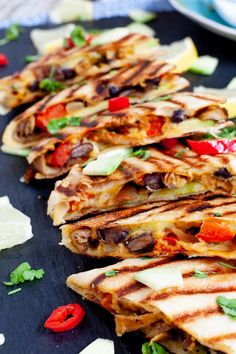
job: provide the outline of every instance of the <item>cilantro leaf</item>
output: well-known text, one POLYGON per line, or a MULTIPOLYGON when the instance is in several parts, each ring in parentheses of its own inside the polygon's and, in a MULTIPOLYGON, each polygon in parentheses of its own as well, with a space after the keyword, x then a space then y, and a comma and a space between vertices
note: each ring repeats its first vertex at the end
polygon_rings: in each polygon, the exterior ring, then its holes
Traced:
POLYGON ((169 352, 161 345, 157 343, 144 343, 142 346, 142 354, 169 354, 169 352))
POLYGON ((201 271, 196 269, 195 272, 195 274, 194 274, 196 278, 201 279, 208 277, 208 273, 206 272, 201 271))
POLYGON ((40 57, 39 55, 26 55, 25 58, 25 62, 30 63, 37 61, 40 57))
POLYGON ((229 299, 223 296, 218 296, 216 300, 217 303, 221 308, 225 314, 231 318, 231 319, 236 320, 236 299, 229 299))
POLYGON ((31 269, 31 267, 28 262, 23 262, 23 263, 19 265, 16 269, 11 272, 9 278, 10 276, 10 281, 4 282, 3 281, 4 285, 8 286, 12 286, 16 285, 20 283, 24 283, 26 281, 31 281, 35 279, 40 279, 42 278, 44 274, 44 270, 42 269, 35 270, 31 269))
POLYGON ((17 24, 12 24, 5 32, 5 37, 1 39, 0 40, 0 46, 5 44, 11 41, 17 40, 20 36, 20 34, 22 31, 21 27, 17 24))
POLYGON ((144 148, 139 148, 137 149, 133 152, 133 156, 142 158, 144 160, 148 159, 150 156, 150 152, 148 151, 144 148))
POLYGON ((73 126, 71 127, 80 126, 81 120, 83 118, 74 116, 75 117, 64 117, 57 119, 51 119, 47 126, 47 130, 52 134, 56 134, 62 129, 68 126, 73 126))
POLYGON ((50 78, 46 78, 40 81, 39 86, 39 88, 47 92, 56 92, 63 89, 64 88, 64 84, 49 77, 50 78))
POLYGON ((111 277, 115 276, 118 272, 117 270, 111 270, 106 272, 103 274, 107 277, 111 277))
POLYGON ((78 26, 74 28, 74 29, 71 33, 71 38, 75 45, 78 46, 82 46, 86 44, 86 39, 87 33, 83 27, 82 26, 78 26))

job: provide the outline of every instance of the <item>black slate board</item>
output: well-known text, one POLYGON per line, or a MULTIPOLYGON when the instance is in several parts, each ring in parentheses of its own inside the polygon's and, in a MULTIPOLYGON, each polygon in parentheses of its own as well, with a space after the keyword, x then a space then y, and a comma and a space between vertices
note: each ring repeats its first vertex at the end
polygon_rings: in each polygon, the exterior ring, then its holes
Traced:
MULTIPOLYGON (((60 238, 60 231, 53 227, 50 219, 46 215, 46 205, 49 192, 53 186, 53 182, 38 182, 27 186, 19 182, 26 166, 24 159, 11 156, 0 153, 0 196, 8 195, 13 205, 32 218, 34 238, 24 245, 0 252, 0 333, 4 333, 6 340, 5 344, 0 347, 0 353, 7 354, 77 354, 87 345, 98 337, 109 338, 115 341, 116 354, 140 354, 141 345, 145 340, 140 334, 130 334, 118 339, 114 331, 114 324, 112 316, 98 306, 84 301, 65 286, 67 276, 80 270, 85 270, 106 265, 112 261, 104 260, 94 260, 74 255, 64 248, 58 245, 60 238), (54 308, 61 305, 74 302, 81 303, 86 312, 86 317, 77 328, 69 332, 61 334, 53 334, 43 328, 44 321, 54 308), (2 285, 2 281, 6 280, 9 272, 24 261, 28 261, 34 268, 44 268, 46 273, 43 280, 23 285, 21 292, 11 296, 7 295, 7 289, 2 285)), ((232 77, 236 75, 236 43, 213 34, 202 29, 182 16, 174 12, 158 14, 157 21, 151 23, 162 43, 167 43, 184 38, 186 36, 191 36, 199 49, 199 54, 209 54, 220 58, 220 65, 212 77, 206 77, 187 75, 193 84, 202 84, 215 87, 224 87, 232 77)), ((9 56, 10 64, 7 68, 0 69, 0 78, 24 67, 24 55, 35 53, 29 37, 29 29, 26 29, 20 40, 0 48, 0 52, 4 52, 9 56)), ((89 28, 106 28, 128 24, 128 19, 119 18, 119 19, 102 20, 89 24, 89 28)), ((15 114, 20 112, 22 107, 0 119, 0 132, 15 114)), ((4 32, 0 32, 1 37, 4 32)))

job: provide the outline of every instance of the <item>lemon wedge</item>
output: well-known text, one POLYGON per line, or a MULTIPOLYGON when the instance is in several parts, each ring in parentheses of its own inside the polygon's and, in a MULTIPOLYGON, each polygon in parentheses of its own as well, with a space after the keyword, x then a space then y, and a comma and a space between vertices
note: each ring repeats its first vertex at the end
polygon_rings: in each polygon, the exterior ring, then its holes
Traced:
POLYGON ((62 0, 58 2, 57 3, 57 4, 50 13, 49 16, 50 20, 54 23, 60 23, 72 21, 76 20, 89 21, 93 19, 93 3, 92 1, 84 0, 62 0))
POLYGON ((63 47, 63 42, 65 37, 69 37, 71 33, 76 26, 73 24, 66 24, 68 25, 61 26, 54 29, 45 29, 47 30, 35 29, 30 32, 31 39, 35 47, 40 54, 46 54, 53 51, 58 48, 63 47))
POLYGON ((236 88, 233 83, 233 79, 230 84, 226 87, 221 89, 212 88, 208 87, 200 86, 194 88, 194 92, 199 93, 209 94, 213 94, 221 97, 225 97, 227 101, 223 104, 221 104, 221 107, 225 108, 228 112, 229 118, 235 118, 236 116, 236 88))
POLYGON ((198 57, 198 54, 197 49, 194 43, 190 37, 187 37, 182 40, 174 42, 169 45, 162 45, 159 47, 162 52, 160 55, 161 59, 168 62, 169 63, 174 64, 176 65, 175 72, 180 73, 186 71, 191 67, 198 57))
POLYGON ((30 218, 18 210, 13 207, 10 203, 9 198, 5 196, 0 198, 0 250, 13 247, 13 246, 21 244, 33 237, 31 223, 30 218))

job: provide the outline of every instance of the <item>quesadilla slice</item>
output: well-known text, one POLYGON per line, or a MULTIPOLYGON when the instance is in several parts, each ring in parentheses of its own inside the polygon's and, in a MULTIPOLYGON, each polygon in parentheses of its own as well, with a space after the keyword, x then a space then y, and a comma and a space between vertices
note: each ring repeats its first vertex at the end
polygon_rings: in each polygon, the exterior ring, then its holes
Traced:
MULTIPOLYGON (((150 314, 157 314, 157 323, 161 321, 174 329, 179 329, 183 335, 189 337, 189 346, 185 351, 191 353, 194 347, 198 343, 210 349, 230 354, 234 354, 236 350, 236 333, 235 312, 236 290, 236 263, 225 264, 218 259, 206 259, 173 260, 166 258, 145 259, 129 259, 105 268, 97 269, 72 275, 67 280, 67 285, 88 300, 98 303, 119 318, 119 326, 121 326, 121 315, 124 315, 126 327, 128 316, 144 316, 140 327, 143 331, 143 321, 147 315, 147 327, 152 320, 150 314), (179 282, 175 281, 178 274, 179 282), (149 286, 143 285, 148 282, 149 286)), ((174 337, 174 332, 169 327, 168 334, 174 337)), ((150 328, 155 329, 154 322, 150 328)))
POLYGON ((55 226, 70 220, 75 220, 87 214, 96 213, 139 205, 149 202, 168 200, 176 200, 180 198, 210 192, 217 194, 234 195, 236 190, 236 154, 219 154, 214 156, 206 155, 200 156, 180 144, 169 150, 162 148, 149 147, 145 149, 123 149, 120 153, 127 153, 127 157, 121 162, 116 156, 116 150, 103 151, 95 162, 90 163, 93 168, 88 170, 89 163, 83 170, 75 164, 66 178, 57 182, 49 198, 48 205, 48 212, 53 220, 55 226), (111 174, 110 170, 115 166, 116 170, 111 174), (117 159, 119 164, 117 168, 117 159))
POLYGON ((188 198, 173 202, 157 202, 104 214, 75 223, 62 226, 62 244, 75 253, 98 257, 132 258, 138 255, 151 257, 166 256, 173 256, 177 254, 185 254, 189 256, 217 256, 228 259, 236 259, 236 237, 236 197, 212 196, 203 195, 199 198, 188 198))
MULTIPOLYGON (((124 67, 118 70, 114 70, 107 74, 98 78, 89 81, 81 87, 77 85, 62 91, 55 95, 51 94, 32 106, 24 112, 13 119, 7 127, 3 135, 3 143, 8 146, 16 148, 23 148, 35 145, 40 140, 50 135, 50 129, 47 128, 50 121, 57 119, 75 117, 84 118, 91 116, 91 122, 82 121, 80 126, 94 127, 94 118, 96 114, 108 108, 108 101, 103 100, 120 95, 125 95, 129 98, 131 103, 150 101, 154 98, 175 92, 184 88, 188 85, 188 81, 178 75, 169 73, 174 66, 159 61, 143 60, 139 60, 124 67)), ((74 130, 78 131, 78 126, 74 130)))
POLYGON ((53 80, 54 86, 54 92, 63 88, 82 81, 100 74, 108 72, 112 69, 122 67, 128 61, 144 57, 149 58, 155 58, 157 55, 158 46, 150 46, 150 40, 153 44, 153 38, 140 34, 134 33, 126 36, 115 42, 95 46, 87 45, 70 49, 63 48, 42 57, 37 61, 28 65, 20 72, 4 78, 0 79, 0 101, 2 114, 7 110, 14 108, 24 103, 31 102, 45 96, 48 92, 48 86, 43 80, 48 79, 53 80))

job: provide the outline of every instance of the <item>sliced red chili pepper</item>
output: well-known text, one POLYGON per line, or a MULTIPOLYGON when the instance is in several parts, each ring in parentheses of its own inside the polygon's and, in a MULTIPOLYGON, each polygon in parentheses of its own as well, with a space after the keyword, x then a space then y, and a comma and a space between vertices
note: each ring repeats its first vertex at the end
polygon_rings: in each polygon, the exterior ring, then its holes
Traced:
POLYGON ((74 328, 75 327, 80 323, 85 315, 85 312, 80 305, 76 304, 67 304, 69 305, 61 306, 55 309, 44 323, 44 327, 51 330, 55 332, 60 332, 67 331, 74 328))
POLYGON ((178 238, 175 234, 170 234, 168 235, 163 238, 168 244, 172 246, 176 246, 176 245, 178 238))
POLYGON ((65 143, 61 143, 63 144, 58 145, 53 153, 49 156, 48 161, 49 164, 55 167, 62 167, 66 164, 69 159, 71 155, 71 149, 69 145, 65 143))
POLYGON ((124 96, 120 96, 122 97, 117 97, 109 99, 108 102, 108 109, 112 112, 127 108, 129 108, 130 104, 129 98, 124 96))
POLYGON ((177 144, 178 143, 178 139, 176 138, 172 138, 168 139, 165 139, 161 141, 161 145, 165 148, 169 150, 170 149, 174 148, 177 144))
POLYGON ((47 126, 50 120, 63 117, 67 113, 64 105, 62 104, 57 104, 48 108, 45 112, 41 113, 39 113, 36 115, 36 119, 35 126, 38 128, 45 130, 47 129, 47 126))
POLYGON ((234 232, 224 225, 223 225, 221 221, 213 219, 209 219, 204 221, 199 232, 196 236, 197 239, 200 239, 206 242, 211 242, 215 243, 227 241, 232 240, 235 236, 235 232, 234 232))
POLYGON ((8 57, 4 54, 0 53, 0 65, 1 67, 6 66, 10 63, 9 62, 8 57))
POLYGON ((71 37, 67 37, 66 39, 65 37, 64 48, 67 49, 71 49, 75 47, 75 45, 71 37))
POLYGON ((199 141, 187 140, 189 145, 193 151, 200 155, 212 155, 230 153, 236 152, 236 139, 230 140, 225 139, 221 139, 219 140, 213 140, 199 141))
POLYGON ((150 120, 150 126, 147 132, 148 137, 154 137, 160 135, 162 131, 162 127, 164 123, 164 119, 161 117, 154 117, 154 118, 150 120))

